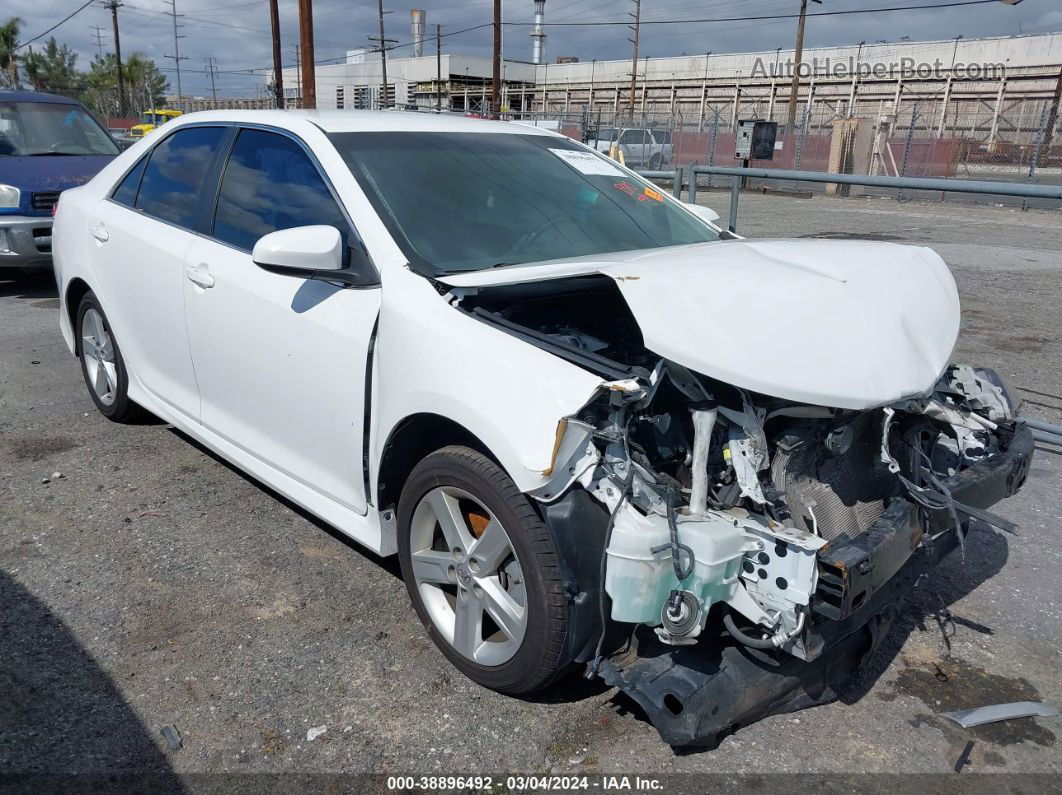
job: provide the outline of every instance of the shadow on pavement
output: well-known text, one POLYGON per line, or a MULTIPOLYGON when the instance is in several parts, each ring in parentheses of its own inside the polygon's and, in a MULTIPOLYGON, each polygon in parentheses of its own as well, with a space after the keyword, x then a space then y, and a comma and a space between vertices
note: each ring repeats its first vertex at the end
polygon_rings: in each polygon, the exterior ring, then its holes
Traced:
POLYGON ((57 616, 7 573, 0 570, 0 745, 0 790, 43 787, 74 788, 117 775, 149 776, 156 791, 181 790, 180 783, 154 738, 154 731, 143 725, 106 672, 101 669, 57 616))
POLYGON ((288 508, 359 555, 375 563, 398 580, 402 579, 397 555, 382 557, 343 533, 334 527, 222 457, 209 448, 179 429, 173 427, 169 429, 177 436, 238 476, 246 482, 288 508))
POLYGON ((54 275, 50 270, 31 274, 11 274, 0 270, 0 297, 15 297, 25 299, 56 298, 58 293, 54 275))
MULTIPOLYGON (((997 574, 1005 565, 1009 555, 1007 539, 987 529, 971 529, 965 540, 965 562, 959 550, 953 551, 899 604, 899 612, 888 634, 864 671, 851 682, 841 697, 842 703, 851 704, 864 698, 900 652, 910 635, 917 631, 931 632, 941 636, 941 654, 946 654, 943 637, 937 618, 950 614, 950 607, 997 574)), ((957 615, 951 616, 959 632, 975 632, 989 635, 994 634, 992 628, 977 622, 977 616, 957 615)))
MULTIPOLYGON (((987 635, 995 634, 993 628, 977 622, 977 615, 950 614, 950 607, 990 579, 1003 568, 1008 558, 1008 545, 1006 539, 985 529, 975 529, 966 535, 965 563, 958 551, 953 552, 896 603, 897 613, 888 632, 864 667, 837 688, 837 700, 844 704, 854 704, 866 698, 900 653, 910 636, 917 631, 935 633, 941 640, 941 657, 946 658, 950 652, 944 647, 944 627, 937 622, 945 622, 949 632, 974 632, 987 635)), ((618 714, 631 714, 640 721, 651 724, 648 715, 635 700, 619 690, 610 700, 618 714)), ((686 755, 711 751, 711 747, 691 746, 674 749, 677 755, 686 755)), ((760 717, 740 724, 736 730, 776 713, 767 708, 760 717)), ((983 703, 991 703, 991 693, 985 693, 981 698, 983 703)), ((816 707, 810 706, 808 719, 813 721, 816 707)))

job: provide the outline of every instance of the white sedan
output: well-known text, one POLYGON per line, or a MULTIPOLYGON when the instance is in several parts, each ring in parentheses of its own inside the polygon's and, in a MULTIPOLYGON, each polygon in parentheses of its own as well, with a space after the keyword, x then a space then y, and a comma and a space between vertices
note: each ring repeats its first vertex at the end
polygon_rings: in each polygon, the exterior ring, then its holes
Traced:
POLYGON ((54 226, 55 267, 61 293, 60 325, 99 412, 120 423, 154 413, 380 555, 398 554, 413 606, 441 652, 475 682, 510 694, 530 694, 579 664, 638 699, 668 742, 704 744, 762 715, 830 700, 836 684, 883 635, 893 604, 915 579, 964 539, 971 517, 1007 525, 983 509, 1021 487, 1031 458, 1032 436, 1014 416, 1009 390, 994 371, 948 364, 960 324, 956 287, 942 259, 928 249, 881 243, 741 240, 718 230, 708 209, 684 205, 613 161, 554 132, 508 123, 406 113, 220 111, 185 115, 125 151, 87 185, 62 193, 54 226))

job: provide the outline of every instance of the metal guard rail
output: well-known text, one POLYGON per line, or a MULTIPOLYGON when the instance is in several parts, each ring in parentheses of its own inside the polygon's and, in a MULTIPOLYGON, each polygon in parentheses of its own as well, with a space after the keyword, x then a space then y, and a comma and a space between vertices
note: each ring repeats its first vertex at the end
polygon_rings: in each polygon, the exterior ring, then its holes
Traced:
POLYGON ((640 175, 653 179, 666 179, 674 181, 672 192, 676 198, 681 198, 682 189, 688 178, 688 202, 696 203, 697 183, 696 174, 732 177, 729 227, 730 231, 736 231, 738 201, 743 180, 747 178, 771 179, 833 184, 842 184, 914 190, 997 195, 1045 199, 1062 200, 1062 185, 1055 185, 934 178, 878 176, 795 170, 709 166, 678 166, 675 170, 637 171, 640 175))

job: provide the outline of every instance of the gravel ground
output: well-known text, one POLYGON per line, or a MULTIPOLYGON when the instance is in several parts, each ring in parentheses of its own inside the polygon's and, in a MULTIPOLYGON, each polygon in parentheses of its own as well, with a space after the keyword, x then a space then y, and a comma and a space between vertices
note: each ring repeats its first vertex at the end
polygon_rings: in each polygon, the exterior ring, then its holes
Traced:
MULTIPOLYGON (((1017 539, 978 532, 968 544, 965 565, 954 555, 908 602, 869 672, 836 704, 769 719, 735 733, 712 752, 677 754, 664 745, 631 701, 614 691, 575 677, 534 701, 514 700, 477 687, 454 671, 427 639, 410 607, 394 561, 375 558, 164 425, 114 426, 96 412, 57 329, 55 288, 45 279, 13 283, 0 276, 0 759, 0 773, 230 772, 437 773, 577 772, 584 773, 948 773, 969 739, 976 741, 965 773, 1058 773, 1062 763, 1056 739, 1060 719, 1027 719, 965 731, 938 717, 948 709, 1017 700, 1062 701, 1057 653, 1062 641, 1059 585, 1062 451, 1041 445, 1024 491, 997 508, 1023 527, 1017 539), (948 604, 958 627, 948 656, 931 613, 948 604), (159 730, 172 724, 183 744, 174 751, 159 730)), ((867 200, 743 196, 739 230, 751 236, 865 237, 930 244, 952 264, 964 302, 958 359, 996 367, 1025 395, 1027 414, 1062 423, 1062 217, 1056 212, 867 200)), ((702 190, 701 199, 725 215, 727 195, 702 190)))

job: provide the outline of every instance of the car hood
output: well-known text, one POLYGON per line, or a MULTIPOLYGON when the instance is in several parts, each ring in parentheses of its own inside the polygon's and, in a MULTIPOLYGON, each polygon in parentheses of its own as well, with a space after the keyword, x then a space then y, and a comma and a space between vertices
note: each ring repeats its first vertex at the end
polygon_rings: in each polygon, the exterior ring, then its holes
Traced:
POLYGON ((62 191, 86 183, 115 157, 111 155, 49 155, 43 156, 0 156, 0 182, 13 185, 23 192, 19 210, 26 211, 31 210, 31 195, 35 192, 45 192, 62 191))
POLYGON ((928 248, 862 241, 769 240, 717 242, 592 257, 442 276, 438 280, 453 287, 476 288, 598 273, 613 278, 639 325, 648 350, 720 381, 775 397, 837 408, 866 409, 929 392, 950 360, 959 329, 959 301, 953 277, 940 256, 928 248))

